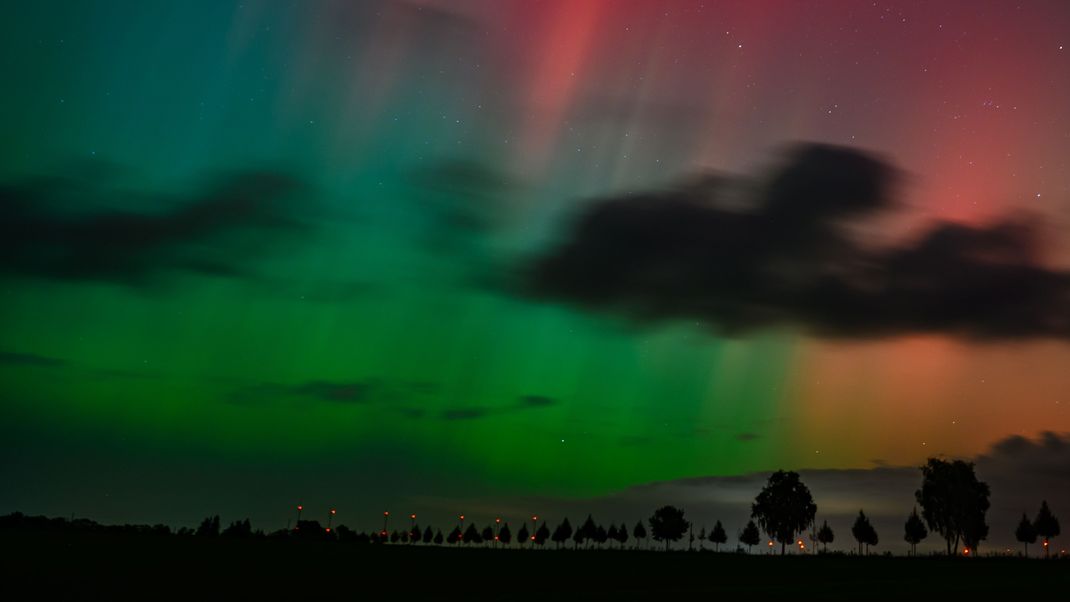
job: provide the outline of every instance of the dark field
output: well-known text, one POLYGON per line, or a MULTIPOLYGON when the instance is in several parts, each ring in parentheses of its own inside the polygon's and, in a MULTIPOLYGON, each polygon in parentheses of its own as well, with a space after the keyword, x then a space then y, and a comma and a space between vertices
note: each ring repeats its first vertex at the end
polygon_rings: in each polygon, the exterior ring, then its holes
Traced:
POLYGON ((1070 562, 991 558, 976 559, 855 557, 846 556, 776 557, 704 552, 505 550, 387 545, 382 546, 333 543, 136 536, 108 534, 65 534, 0 531, 5 555, 2 599, 100 600, 209 599, 553 599, 762 599, 781 598, 858 600, 963 597, 971 600, 1014 599, 1065 599, 1070 592, 1070 562))

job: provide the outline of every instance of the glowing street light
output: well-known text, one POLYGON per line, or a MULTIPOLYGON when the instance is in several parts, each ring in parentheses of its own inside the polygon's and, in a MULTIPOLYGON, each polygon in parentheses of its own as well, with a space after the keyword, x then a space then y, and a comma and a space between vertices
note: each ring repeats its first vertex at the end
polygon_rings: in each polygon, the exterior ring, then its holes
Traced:
POLYGON ((333 521, 333 518, 337 512, 333 508, 329 510, 328 525, 326 529, 326 533, 330 533, 333 521))
POLYGON ((299 504, 296 506, 297 514, 297 525, 295 526, 295 530, 299 529, 299 525, 301 518, 301 514, 303 509, 303 505, 299 504))

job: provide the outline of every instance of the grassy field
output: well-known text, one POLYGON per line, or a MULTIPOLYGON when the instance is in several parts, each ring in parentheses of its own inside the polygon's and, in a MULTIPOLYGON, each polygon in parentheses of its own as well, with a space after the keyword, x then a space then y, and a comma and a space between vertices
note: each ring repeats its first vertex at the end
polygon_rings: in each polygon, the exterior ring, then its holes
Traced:
POLYGON ((964 597, 968 599, 1065 599, 1070 593, 1070 562, 991 558, 958 559, 827 556, 757 556, 704 552, 506 550, 396 546, 365 546, 333 543, 214 539, 98 534, 27 533, 0 532, 5 557, 0 597, 6 600, 37 599, 61 600, 252 599, 308 600, 415 599, 649 599, 674 600, 719 598, 734 600, 784 598, 854 600, 964 597))

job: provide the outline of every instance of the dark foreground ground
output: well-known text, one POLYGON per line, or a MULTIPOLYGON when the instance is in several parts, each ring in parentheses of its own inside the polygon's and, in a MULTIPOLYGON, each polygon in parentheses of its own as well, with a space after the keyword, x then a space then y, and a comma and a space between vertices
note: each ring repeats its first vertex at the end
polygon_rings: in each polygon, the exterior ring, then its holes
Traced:
POLYGON ((687 552, 508 550, 373 546, 331 543, 137 536, 108 534, 49 534, 0 531, 3 554, 0 599, 96 600, 317 599, 347 600, 538 599, 756 600, 761 599, 923 600, 1070 599, 1070 562, 991 558, 957 559, 824 556, 810 557, 779 557, 687 552))

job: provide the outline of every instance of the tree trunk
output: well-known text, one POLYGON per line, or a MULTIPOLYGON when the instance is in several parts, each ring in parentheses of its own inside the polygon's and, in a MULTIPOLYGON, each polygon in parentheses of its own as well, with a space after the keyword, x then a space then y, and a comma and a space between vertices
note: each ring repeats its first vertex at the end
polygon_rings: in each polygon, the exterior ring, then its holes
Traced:
POLYGON ((668 552, 669 550, 669 543, 670 543, 668 539, 666 539, 665 542, 665 551, 668 552))
POLYGON ((785 555, 786 544, 782 541, 781 544, 781 554, 782 556, 785 555))

